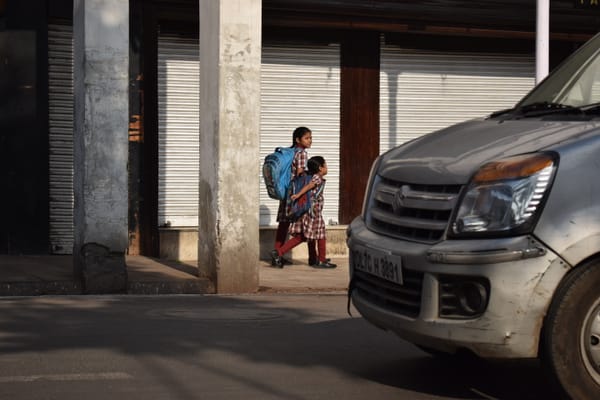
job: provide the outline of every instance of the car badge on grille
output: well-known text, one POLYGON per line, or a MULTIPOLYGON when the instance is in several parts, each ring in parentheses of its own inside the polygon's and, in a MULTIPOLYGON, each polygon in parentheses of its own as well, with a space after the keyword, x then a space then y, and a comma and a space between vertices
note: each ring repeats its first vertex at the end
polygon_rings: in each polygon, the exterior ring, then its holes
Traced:
POLYGON ((410 187, 407 185, 402 185, 400 189, 395 193, 393 202, 392 203, 392 208, 395 214, 399 213, 401 209, 405 207, 405 201, 410 191, 410 187))

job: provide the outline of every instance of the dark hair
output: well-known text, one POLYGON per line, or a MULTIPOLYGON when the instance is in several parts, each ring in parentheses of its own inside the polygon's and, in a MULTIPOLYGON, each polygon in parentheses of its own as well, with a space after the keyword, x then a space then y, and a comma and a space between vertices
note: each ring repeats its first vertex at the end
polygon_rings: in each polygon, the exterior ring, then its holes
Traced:
POLYGON ((320 167, 324 167, 325 162, 324 158, 321 156, 312 156, 307 162, 307 164, 308 174, 313 175, 317 173, 319 171, 320 167))
POLYGON ((303 127, 298 127, 294 130, 293 135, 293 142, 291 147, 293 147, 297 145, 297 144, 296 140, 301 138, 307 133, 311 133, 311 131, 309 128, 305 127, 301 126, 303 127))

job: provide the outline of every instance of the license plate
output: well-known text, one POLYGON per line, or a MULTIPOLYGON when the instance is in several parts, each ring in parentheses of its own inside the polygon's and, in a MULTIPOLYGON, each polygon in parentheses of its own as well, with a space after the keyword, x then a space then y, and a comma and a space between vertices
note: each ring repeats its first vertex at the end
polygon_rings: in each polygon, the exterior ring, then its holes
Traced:
POLYGON ((395 255, 388 251, 358 245, 354 245, 351 250, 350 258, 351 264, 354 269, 368 273, 389 281, 402 285, 403 282, 401 256, 395 255))

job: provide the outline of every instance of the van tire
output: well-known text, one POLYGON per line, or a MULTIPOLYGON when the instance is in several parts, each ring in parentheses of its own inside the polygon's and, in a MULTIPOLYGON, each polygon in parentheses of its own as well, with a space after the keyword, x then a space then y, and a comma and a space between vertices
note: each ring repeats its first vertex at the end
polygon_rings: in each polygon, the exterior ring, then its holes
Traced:
POLYGON ((568 397, 577 400, 600 398, 600 261, 594 261, 578 267, 570 272, 560 285, 555 294, 545 319, 540 350, 543 364, 568 397))

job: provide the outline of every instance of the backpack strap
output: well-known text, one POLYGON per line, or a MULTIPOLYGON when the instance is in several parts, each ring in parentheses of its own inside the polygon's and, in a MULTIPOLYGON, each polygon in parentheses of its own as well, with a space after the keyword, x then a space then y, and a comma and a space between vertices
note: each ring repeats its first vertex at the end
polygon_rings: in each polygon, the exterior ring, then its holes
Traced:
POLYGON ((312 190, 313 194, 313 196, 315 199, 322 194, 325 185, 325 181, 323 181, 316 190, 314 189, 312 190))

